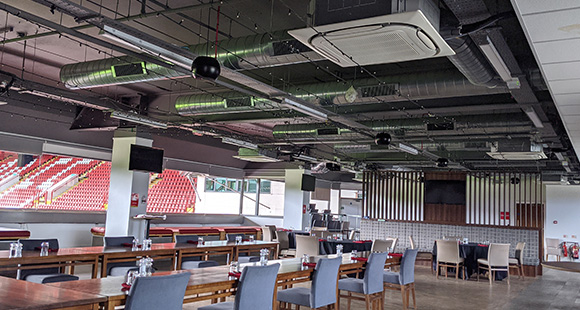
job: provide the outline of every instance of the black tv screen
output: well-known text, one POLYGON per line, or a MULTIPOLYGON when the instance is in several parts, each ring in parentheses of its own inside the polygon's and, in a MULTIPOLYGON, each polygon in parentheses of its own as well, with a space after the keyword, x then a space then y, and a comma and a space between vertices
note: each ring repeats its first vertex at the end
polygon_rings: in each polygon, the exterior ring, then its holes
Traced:
POLYGON ((132 144, 130 154, 129 170, 137 170, 150 172, 163 173, 163 157, 164 151, 161 149, 154 148, 136 145, 132 144))
POLYGON ((436 180, 427 180, 425 183, 425 194, 424 198, 425 204, 441 204, 462 205, 466 205, 466 182, 462 181, 436 180))
POLYGON ((303 174, 302 178, 302 182, 301 187, 302 191, 307 191, 311 192, 315 191, 316 179, 314 176, 303 174))

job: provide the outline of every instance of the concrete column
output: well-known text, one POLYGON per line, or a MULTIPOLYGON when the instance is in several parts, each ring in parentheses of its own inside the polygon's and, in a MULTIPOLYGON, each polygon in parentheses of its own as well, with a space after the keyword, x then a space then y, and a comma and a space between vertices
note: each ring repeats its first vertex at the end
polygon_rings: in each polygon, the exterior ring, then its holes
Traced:
POLYGON ((303 230, 309 226, 309 215, 307 211, 310 201, 310 192, 301 191, 302 179, 302 174, 310 174, 309 171, 302 169, 286 169, 285 172, 284 213, 283 224, 285 228, 303 230))
POLYGON ((136 215, 146 213, 149 181, 149 173, 129 170, 130 149, 133 144, 151 147, 153 141, 144 135, 133 130, 123 130, 116 130, 113 140, 112 162, 110 180, 108 204, 106 219, 106 231, 105 236, 124 236, 128 235, 135 236, 138 240, 143 240, 145 235, 146 224, 144 220, 136 220, 132 218, 136 215), (131 206, 131 196, 136 193, 139 198, 137 206, 131 206))

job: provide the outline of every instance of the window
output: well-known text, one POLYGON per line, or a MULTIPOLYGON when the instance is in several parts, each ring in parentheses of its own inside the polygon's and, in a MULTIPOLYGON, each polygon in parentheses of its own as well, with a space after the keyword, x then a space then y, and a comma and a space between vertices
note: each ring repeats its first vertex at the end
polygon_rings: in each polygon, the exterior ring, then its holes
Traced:
POLYGON ((260 200, 259 201, 260 203, 258 215, 267 216, 284 216, 284 193, 285 189, 284 182, 277 181, 271 180, 261 180, 260 200))

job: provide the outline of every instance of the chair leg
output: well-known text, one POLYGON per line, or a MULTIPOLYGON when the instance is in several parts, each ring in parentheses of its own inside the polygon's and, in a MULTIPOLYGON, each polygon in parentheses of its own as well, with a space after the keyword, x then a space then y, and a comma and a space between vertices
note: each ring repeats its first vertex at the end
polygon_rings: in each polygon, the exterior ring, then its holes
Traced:
POLYGON ((411 290, 413 302, 413 308, 416 309, 417 309, 416 302, 415 290, 415 286, 413 282, 411 285, 411 290))
POLYGON ((403 286, 401 286, 402 301, 403 305, 403 309, 407 310, 408 308, 408 306, 405 294, 405 287, 403 286))
POLYGON ((510 276, 509 269, 508 267, 507 281, 508 287, 510 284, 510 276))
POLYGON ((407 287, 405 288, 406 294, 406 303, 405 303, 407 308, 405 309, 408 309, 409 305, 410 295, 410 291, 409 287, 407 287))
POLYGON ((493 271, 491 271, 491 266, 489 269, 489 274, 488 274, 490 285, 492 285, 492 278, 496 277, 495 276, 495 272, 493 271))
POLYGON ((523 267, 523 264, 520 264, 520 270, 522 277, 522 279, 525 279, 525 275, 523 267))
POLYGON ((457 262, 456 267, 456 278, 455 276, 456 280, 458 279, 459 271, 459 265, 457 262))
POLYGON ((478 262, 477 271, 477 281, 479 282, 480 275, 479 264, 478 262))
POLYGON ((430 268, 433 275, 434 270, 433 267, 433 256, 431 256, 430 263, 430 268))
POLYGON ((365 295, 365 298, 366 310, 370 310, 370 297, 369 299, 370 295, 366 294, 368 295, 365 295))
POLYGON ((348 292, 347 310, 350 310, 351 309, 352 293, 350 292, 348 292))
POLYGON ((439 263, 437 263, 436 268, 436 279, 439 279, 439 274, 440 268, 439 263))
POLYGON ((449 267, 445 266, 445 278, 448 278, 448 268, 449 267))
POLYGON ((296 305, 296 310, 300 310, 300 305, 296 305))

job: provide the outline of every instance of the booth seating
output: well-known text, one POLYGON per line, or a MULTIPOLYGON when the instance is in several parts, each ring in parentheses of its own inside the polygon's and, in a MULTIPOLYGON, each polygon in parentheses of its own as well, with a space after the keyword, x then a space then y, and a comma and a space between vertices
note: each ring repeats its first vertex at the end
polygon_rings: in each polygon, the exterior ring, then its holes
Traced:
MULTIPOLYGON (((257 241, 262 238, 262 231, 261 227, 247 226, 211 226, 206 227, 151 227, 148 234, 152 237, 171 237, 175 240, 174 235, 186 235, 209 236, 215 236, 217 240, 226 240, 226 234, 235 234, 254 235, 257 241)), ((105 227, 91 227, 91 233, 95 236, 105 236, 105 227)))
POLYGON ((7 228, 0 227, 0 240, 13 240, 26 239, 30 237, 30 231, 26 230, 19 229, 7 228))

